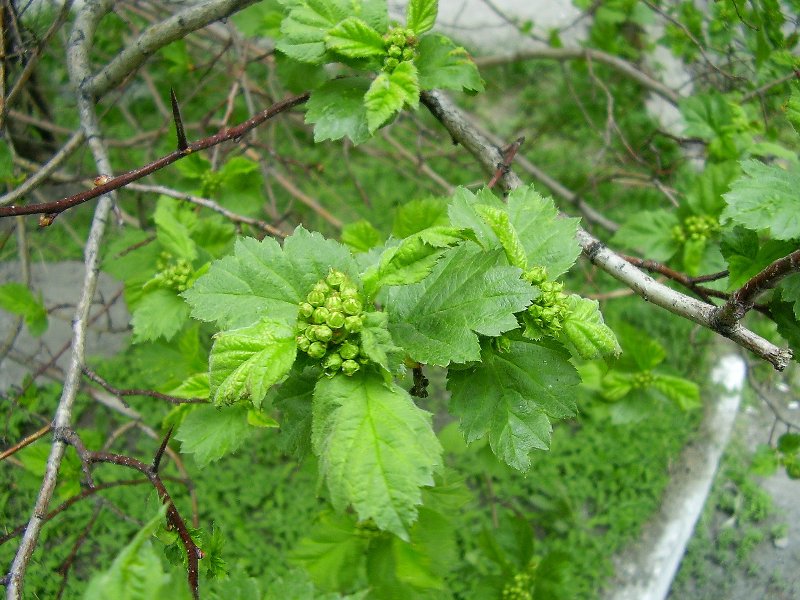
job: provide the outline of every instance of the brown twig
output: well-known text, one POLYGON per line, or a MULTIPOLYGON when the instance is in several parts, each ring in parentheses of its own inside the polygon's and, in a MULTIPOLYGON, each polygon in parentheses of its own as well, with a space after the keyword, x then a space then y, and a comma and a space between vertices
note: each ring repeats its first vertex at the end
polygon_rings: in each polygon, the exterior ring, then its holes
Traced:
POLYGON ((191 404, 208 403, 209 399, 197 398, 190 398, 186 399, 168 395, 153 390, 141 389, 121 389, 113 386, 92 370, 85 366, 82 369, 83 374, 89 379, 102 387, 112 394, 121 398, 129 396, 144 396, 166 401, 172 404, 191 404))
POLYGON ((56 201, 31 205, 0 207, 0 218, 15 215, 41 214, 51 218, 70 208, 117 189, 159 170, 195 152, 209 148, 226 141, 237 140, 250 130, 277 115, 307 101, 309 92, 288 98, 273 105, 239 125, 191 143, 182 150, 177 150, 148 164, 115 177, 100 176, 95 180, 99 183, 93 188, 56 201))
POLYGON ((0 453, 0 461, 1 461, 14 454, 47 434, 52 428, 52 424, 48 423, 35 432, 27 436, 9 448, 0 453))
POLYGON ((503 161, 497 165, 497 169, 489 182, 488 182, 487 187, 491 189, 498 182, 501 177, 507 173, 510 169, 514 159, 521 146, 525 140, 525 136, 520 136, 503 151, 503 161))

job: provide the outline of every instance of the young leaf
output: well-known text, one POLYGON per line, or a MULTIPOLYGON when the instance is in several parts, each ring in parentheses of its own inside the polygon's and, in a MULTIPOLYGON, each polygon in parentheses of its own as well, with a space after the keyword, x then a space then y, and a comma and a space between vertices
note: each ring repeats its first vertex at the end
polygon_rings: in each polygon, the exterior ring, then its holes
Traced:
POLYGON ((693 382, 683 378, 679 377, 661 374, 655 374, 651 385, 669 399, 674 402, 683 410, 689 410, 699 408, 701 404, 698 385, 693 382))
POLYGON ((433 485, 433 471, 441 465, 441 448, 431 426, 431 415, 415 406, 407 392, 393 383, 388 385, 377 372, 362 370, 352 377, 338 376, 320 379, 314 394, 313 432, 312 441, 315 453, 319 456, 320 470, 327 484, 333 504, 339 511, 352 504, 361 520, 372 519, 378 527, 408 540, 408 529, 416 518, 416 507, 421 501, 420 487, 433 485))
POLYGON ((500 250, 488 252, 482 251, 474 244, 466 243, 447 251, 427 278, 416 284, 390 289, 386 303, 390 318, 390 329, 394 338, 415 361, 444 367, 451 362, 466 362, 480 359, 480 349, 477 334, 495 336, 519 326, 514 314, 528 306, 535 293, 534 288, 520 279, 521 269, 503 265, 504 258, 500 250))
POLYGON ((781 294, 781 298, 785 301, 793 304, 794 313, 798 320, 800 320, 800 274, 793 274, 782 281, 779 287, 781 294))
POLYGON ((330 29, 349 16, 350 8, 346 0, 304 0, 293 4, 288 15, 281 24, 281 31, 283 36, 278 42, 277 49, 295 60, 317 64, 327 62, 325 39, 330 29))
POLYGON ((392 228, 392 233, 394 237, 401 239, 409 236, 431 227, 449 225, 446 201, 440 198, 428 197, 429 198, 414 199, 399 206, 396 211, 392 228))
POLYGON ((381 245, 384 241, 382 234, 367 220, 363 219, 345 225, 342 230, 341 241, 355 252, 366 252, 375 247, 381 245))
POLYGON ((306 123, 314 124, 314 139, 316 143, 325 140, 336 140, 346 136, 352 140, 354 144, 358 144, 371 137, 367 122, 367 111, 364 105, 364 97, 371 83, 366 79, 358 77, 348 77, 329 81, 314 91, 307 103, 306 123))
POLYGON ((432 34, 421 38, 418 47, 419 54, 416 63, 419 73, 420 87, 425 90, 434 89, 440 89, 465 90, 471 92, 482 92, 485 86, 476 66, 465 49, 457 46, 447 37, 437 34, 432 34))
POLYGON ((398 112, 407 104, 414 109, 418 107, 420 90, 417 71, 413 63, 409 61, 403 61, 390 73, 382 72, 374 79, 364 97, 364 101, 367 111, 367 120, 370 133, 373 133, 398 112))
POLYGON ((247 408, 238 406, 226 407, 219 409, 209 405, 203 405, 196 408, 185 417, 174 437, 181 442, 181 452, 194 454, 195 460, 200 468, 239 449, 247 440, 254 430, 247 422, 247 408))
POLYGON ((487 436, 492 449, 499 459, 519 470, 526 471, 531 467, 529 454, 534 449, 548 450, 549 446, 551 427, 548 417, 558 419, 574 416, 576 409, 574 398, 580 379, 577 372, 569 361, 569 354, 557 345, 547 345, 514 338, 506 351, 498 351, 491 342, 484 343, 480 363, 469 369, 449 371, 448 388, 451 392, 450 411, 461 418, 461 428, 468 443, 487 436))
POLYGON ((400 374, 404 369, 403 361, 404 353, 403 349, 395 345, 388 329, 388 315, 383 312, 368 312, 363 315, 363 328, 361 332, 361 338, 362 348, 372 362, 379 365, 388 372, 394 374, 400 374))
POLYGON ((741 163, 745 175, 733 183, 731 191, 724 195, 727 205, 720 218, 724 221, 732 221, 755 231, 769 230, 773 238, 780 240, 788 240, 800 237, 800 213, 798 209, 797 192, 800 187, 800 166, 796 163, 784 169, 776 165, 769 165, 750 159, 741 163))
POLYGON ((11 313, 22 317, 30 334, 34 337, 38 337, 47 330, 48 324, 47 311, 41 299, 34 296, 27 286, 20 283, 12 282, 0 286, 0 308, 11 313))
POLYGON ((525 250, 515 228, 511 225, 508 213, 504 210, 496 207, 483 205, 477 205, 475 208, 478 213, 489 226, 497 237, 503 249, 510 264, 523 270, 527 268, 528 264, 525 250))
POLYGON ((213 402, 216 406, 247 402, 258 407, 271 386, 280 381, 290 370, 294 362, 297 350, 294 331, 292 327, 282 322, 265 318, 249 327, 224 332, 216 335, 209 359, 210 369, 210 389, 213 402))
POLYGON ((433 27, 438 13, 438 0, 410 0, 407 9, 407 26, 414 31, 417 36, 428 31, 433 27))
POLYGON ((500 242, 490 226, 480 216, 477 211, 479 206, 483 205, 507 211, 506 205, 487 188, 483 188, 475 194, 463 187, 456 188, 456 190, 448 207, 448 215, 453 226, 472 229, 479 243, 484 249, 499 248, 500 242))
POLYGON ((342 21, 329 31, 325 39, 326 46, 341 55, 352 58, 362 58, 372 56, 381 56, 385 54, 384 41, 381 35, 361 19, 351 16, 342 21))
POLYGON ((161 288, 157 288, 144 294, 134 309, 131 322, 133 329, 133 339, 136 343, 155 340, 162 337, 169 342, 188 320, 190 312, 190 308, 186 301, 171 290, 161 288))
POLYGON ((588 299, 573 294, 567 297, 568 313, 563 323, 563 332, 559 339, 571 347, 584 359, 592 359, 607 355, 616 355, 620 353, 621 349, 613 332, 604 322, 597 301, 588 299))
POLYGON ((197 258, 197 249, 189 228, 178 216, 179 206, 175 200, 163 196, 159 201, 154 215, 154 219, 157 227, 156 232, 158 241, 165 250, 177 258, 183 258, 191 262, 197 258))
POLYGON ((650 259, 658 261, 665 261, 672 257, 679 249, 680 245, 672 235, 673 228, 680 225, 679 219, 673 212, 665 210, 656 210, 652 211, 635 211, 610 239, 612 244, 641 252, 650 259))

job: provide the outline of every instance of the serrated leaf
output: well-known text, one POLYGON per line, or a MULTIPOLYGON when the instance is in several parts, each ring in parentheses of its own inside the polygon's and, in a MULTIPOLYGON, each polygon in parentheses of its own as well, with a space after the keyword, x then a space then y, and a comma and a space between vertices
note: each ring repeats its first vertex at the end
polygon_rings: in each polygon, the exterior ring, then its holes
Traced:
POLYGON ((419 71, 420 87, 425 90, 438 89, 465 90, 471 92, 480 92, 484 90, 484 83, 475 64, 464 47, 457 46, 447 37, 437 34, 432 34, 422 37, 418 45, 419 55, 415 62, 419 71))
POLYGON ((173 577, 164 571, 159 555, 153 547, 151 537, 165 519, 167 507, 163 505, 158 513, 139 530, 132 540, 117 556, 108 569, 93 576, 83 595, 83 600, 104 600, 111 598, 122 600, 160 600, 174 597, 167 589, 173 577))
POLYGON ((672 236, 673 227, 680 225, 679 218, 672 212, 662 209, 651 211, 635 211, 617 231, 611 239, 611 244, 638 251, 652 260, 665 261, 669 259, 680 249, 680 245, 672 236))
POLYGON ((446 249, 462 241, 465 237, 460 229, 439 226, 424 230, 402 240, 397 245, 387 248, 381 256, 379 264, 366 272, 362 277, 367 297, 374 297, 378 290, 384 287, 412 284, 422 280, 429 274, 446 249))
POLYGON ((221 458, 225 455, 236 451, 247 441, 253 430, 247 422, 247 415, 248 411, 246 407, 236 406, 219 408, 209 405, 203 405, 196 408, 185 417, 174 437, 181 442, 181 452, 194 454, 194 458, 198 465, 202 467, 221 458))
POLYGON ((326 46, 337 53, 350 58, 362 58, 372 56, 381 56, 385 55, 384 41, 381 35, 365 22, 357 17, 350 16, 339 23, 329 31, 325 39, 326 46))
POLYGON ((561 341, 567 343, 567 347, 574 348, 578 355, 585 359, 592 359, 607 355, 618 355, 621 351, 614 332, 604 323, 598 301, 587 299, 573 294, 567 297, 568 313, 564 320, 562 333, 560 337, 561 341))
POLYGON ((396 210, 391 233, 397 238, 404 238, 429 227, 449 225, 447 214, 447 203, 441 198, 430 197, 412 200, 400 205, 396 210))
POLYGON ((399 64, 391 74, 384 72, 380 73, 372 82, 364 97, 364 103, 366 107, 369 132, 373 133, 397 113, 406 105, 414 109, 418 108, 420 91, 417 70, 412 61, 404 61, 399 64))
POLYGON ((168 391, 169 395, 184 399, 199 398, 208 399, 210 396, 209 372, 195 374, 190 376, 179 385, 168 391))
POLYGON ((382 244, 384 241, 382 234, 367 220, 362 219, 345 225, 342 230, 341 241, 355 252, 366 252, 371 249, 382 244))
POLYGON ((776 165, 766 165, 756 160, 747 160, 741 163, 745 175, 733 183, 729 192, 723 196, 728 204, 722 214, 722 220, 731 221, 755 231, 768 230, 773 238, 780 240, 788 240, 800 237, 800 213, 797 192, 800 187, 800 164, 791 164, 785 170, 776 165))
POLYGON ((157 288, 144 294, 137 304, 132 316, 131 322, 133 329, 133 339, 136 343, 155 340, 162 337, 169 342, 188 320, 190 312, 190 306, 172 290, 157 288))
POLYGON ((527 255, 515 228, 511 225, 508 213, 504 210, 496 207, 483 205, 477 205, 476 210, 483 219, 489 226, 497 237, 503 249, 510 264, 523 270, 528 267, 527 255))
POLYGON ((248 402, 258 408, 271 386, 279 382, 290 370, 294 362, 297 349, 293 327, 283 322, 265 318, 254 325, 244 328, 224 332, 216 335, 209 359, 210 371, 210 389, 213 402, 216 406, 248 402))
POLYGON ((350 8, 346 0, 306 0, 293 4, 287 17, 285 17, 281 25, 282 38, 278 42, 276 48, 293 59, 314 64, 321 64, 327 61, 325 40, 329 30, 348 17, 350 8))
POLYGON ((283 383, 271 389, 263 405, 273 405, 281 412, 280 425, 280 438, 281 446, 299 460, 305 457, 311 449, 312 407, 312 398, 314 389, 320 374, 320 370, 315 368, 307 368, 301 372, 295 368, 283 383))
POLYGON ((188 226, 179 219, 177 215, 178 206, 175 200, 165 197, 160 197, 154 216, 157 238, 162 247, 176 258, 183 258, 191 262, 197 258, 197 249, 188 226))
POLYGON ((369 88, 369 80, 363 77, 344 77, 326 82, 312 93, 306 104, 306 123, 314 123, 314 142, 326 140, 338 140, 346 136, 355 144, 359 144, 371 137, 367 121, 367 110, 364 104, 364 96, 369 88))
POLYGON ((458 187, 454 193, 448 208, 448 215, 453 226, 472 229, 476 236, 479 244, 485 249, 500 247, 499 241, 489 225, 480 217, 477 211, 477 207, 483 205, 505 210, 504 203, 487 188, 483 188, 475 194, 463 187, 458 187))
POLYGON ((420 487, 433 485, 433 471, 441 466, 441 448, 431 426, 431 415, 415 406, 406 391, 394 384, 387 384, 379 373, 363 370, 351 377, 339 375, 319 380, 314 395, 313 449, 319 458, 320 471, 326 482, 334 507, 340 510, 351 504, 361 520, 372 519, 379 528, 392 532, 404 539, 408 539, 408 529, 415 520, 421 499, 420 487))
POLYGON ((363 328, 361 332, 361 340, 362 348, 371 362, 379 365, 388 372, 394 374, 401 374, 404 369, 403 361, 404 355, 404 350, 395 344, 388 329, 388 315, 383 312, 368 312, 363 315, 363 328))
POLYGON ((740 226, 736 226, 732 229, 724 232, 720 244, 720 250, 727 263, 729 272, 728 283, 728 290, 738 289, 749 279, 761 271, 775 260, 787 255, 797 248, 792 242, 786 242, 775 240, 766 240, 760 243, 758 233, 740 226))
POLYGON ((770 304, 770 313, 777 326, 778 333, 787 341, 789 346, 793 353, 793 360, 800 362, 800 321, 795 317, 793 309, 790 303, 773 300, 770 304))
POLYGON ((317 586, 326 591, 335 591, 352 588, 363 574, 364 566, 364 556, 369 540, 359 533, 352 515, 338 514, 328 511, 319 516, 309 536, 302 538, 290 554, 292 562, 302 565, 317 586))
POLYGON ((28 287, 20 283, 12 282, 0 285, 0 309, 22 317, 31 336, 36 337, 41 335, 47 330, 48 324, 47 311, 40 297, 35 297, 28 287))
POLYGON ((794 85, 793 84, 790 97, 786 104, 785 110, 787 119, 797 134, 800 134, 800 86, 794 85))
POLYGON ((466 362, 480 359, 480 349, 477 334, 497 336, 518 326, 514 314, 528 306, 535 294, 535 289, 520 279, 521 269, 504 265, 505 258, 500 250, 485 252, 473 244, 465 243, 446 252, 428 277, 419 283, 390 289, 385 306, 390 315, 390 329, 396 342, 406 350, 413 360, 426 364, 445 366, 452 362, 466 362))
POLYGON ((581 251, 575 236, 579 222, 577 218, 559 218, 557 210, 551 198, 544 198, 531 186, 525 186, 511 191, 507 199, 507 203, 510 221, 518 234, 527 255, 528 265, 546 266, 549 279, 554 280, 567 271, 575 262, 581 251))
POLYGON ((418 35, 430 30, 434 26, 438 11, 438 0, 410 0, 407 7, 407 27, 411 29, 418 35))
POLYGON ((516 339, 511 341, 508 350, 503 352, 496 350, 491 342, 484 343, 480 363, 469 369, 449 371, 448 388, 451 392, 450 411, 461 418, 461 428, 468 443, 487 436, 492 449, 499 459, 519 470, 526 471, 531 467, 530 452, 535 449, 545 450, 549 449, 551 426, 549 418, 560 419, 573 416, 576 410, 575 396, 580 377, 569 361, 569 354, 561 347, 516 339))
POLYGON ((701 404, 699 390, 697 384, 684 378, 661 374, 655 374, 651 386, 660 392, 669 399, 674 402, 683 410, 689 410, 699 408, 701 404))

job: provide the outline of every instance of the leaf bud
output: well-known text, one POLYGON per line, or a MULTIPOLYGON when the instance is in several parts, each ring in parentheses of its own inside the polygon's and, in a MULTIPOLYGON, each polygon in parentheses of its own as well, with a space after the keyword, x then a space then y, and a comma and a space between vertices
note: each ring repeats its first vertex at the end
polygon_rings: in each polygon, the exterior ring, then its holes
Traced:
POLYGON ((339 369, 342 365, 343 361, 341 356, 337 353, 331 353, 326 356, 323 362, 323 367, 327 370, 331 371, 335 371, 339 369))
POLYGON ((360 369, 360 365, 356 361, 352 360, 343 360, 341 367, 343 373, 348 376, 352 376, 354 374, 360 369))
POLYGON ((314 310, 312 317, 312 321, 317 324, 325 323, 330 313, 329 313, 328 309, 323 306, 320 306, 314 310))
POLYGON ((346 342, 340 347, 339 352, 343 359, 354 359, 358 356, 359 352, 359 348, 357 345, 350 342, 346 342))
POLYGON ((348 316, 345 320, 344 327, 347 332, 352 333, 357 333, 361 331, 363 327, 363 319, 359 316, 348 316))
POLYGON ((308 294, 307 298, 307 302, 314 307, 318 307, 323 305, 325 301, 325 294, 321 292, 317 291, 313 291, 308 294))
POLYGON ((338 294, 327 297, 325 304, 325 308, 332 312, 342 310, 342 302, 338 294))
POLYGON ((362 309, 362 305, 359 299, 353 298, 348 298, 342 302, 342 307, 345 313, 352 315, 357 315, 361 313, 362 309))
POLYGON ((331 270, 327 276, 326 281, 328 285, 334 288, 338 288, 341 284, 345 282, 347 278, 343 272, 336 270, 331 270))
POLYGON ((307 351, 308 355, 314 358, 321 358, 325 355, 326 351, 326 345, 321 342, 317 341, 310 344, 310 345, 307 351))
POLYGON ((317 325, 315 331, 315 335, 317 340, 321 342, 326 343, 330 341, 332 337, 333 333, 330 327, 323 325, 317 325))
POLYGON ((314 306, 307 302, 304 302, 299 305, 299 313, 302 317, 307 319, 312 316, 314 310, 314 306))
POLYGON ((345 315, 341 312, 337 311, 335 312, 331 312, 327 318, 326 323, 330 328, 335 329, 339 329, 344 327, 346 319, 345 315))

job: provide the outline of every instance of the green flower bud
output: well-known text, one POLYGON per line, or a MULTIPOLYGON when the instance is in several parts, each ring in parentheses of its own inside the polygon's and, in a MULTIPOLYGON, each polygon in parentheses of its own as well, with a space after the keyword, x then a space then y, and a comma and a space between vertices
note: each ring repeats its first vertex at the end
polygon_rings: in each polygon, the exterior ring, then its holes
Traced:
POLYGON ((405 61, 410 61, 414 59, 416 54, 414 50, 411 48, 407 48, 402 51, 402 60, 405 61))
POLYGON ((322 358, 325 354, 327 350, 326 345, 321 342, 313 342, 310 346, 307 351, 308 355, 314 358, 322 358))
POLYGON ((333 330, 333 335, 331 340, 333 344, 338 344, 342 342, 346 339, 349 334, 344 328, 337 328, 333 330))
POLYGON ((357 333, 361 331, 363 327, 363 319, 359 316, 348 316, 345 320, 344 327, 347 332, 352 333, 357 333))
POLYGON ((305 335, 300 335, 296 337, 296 342, 299 349, 304 352, 308 352, 311 342, 305 335))
POLYGON ((342 285, 340 289, 340 297, 342 301, 343 301, 349 298, 359 298, 360 296, 358 289, 355 285, 351 284, 342 285))
POLYGON ((357 345, 350 342, 346 342, 340 347, 339 352, 343 359, 354 359, 358 356, 359 352, 359 348, 357 345))
POLYGON ((318 307, 323 305, 326 298, 324 293, 317 291, 313 291, 308 294, 307 298, 307 302, 314 307, 318 307))
POLYGON ((337 288, 343 283, 347 280, 347 276, 343 272, 336 270, 331 270, 326 278, 327 284, 334 288, 337 288))
POLYGON ((350 315, 357 315, 361 313, 362 309, 362 305, 359 299, 353 298, 348 298, 342 302, 342 307, 344 312, 350 315))
POLYGON ((393 71, 399 64, 399 63, 398 59, 389 57, 384 62, 384 69, 388 71, 393 71))
POLYGON ((306 327, 304 334, 310 341, 317 341, 316 334, 317 325, 310 325, 306 327))
POLYGON ((324 281, 318 281, 314 286, 311 291, 320 292, 323 294, 327 295, 331 290, 330 286, 324 281))
POLYGON ((523 279, 524 279, 534 285, 540 285, 546 281, 547 277, 547 272, 545 267, 541 266, 535 266, 530 269, 523 274, 523 279))
POLYGON ((331 353, 326 356, 323 362, 323 366, 326 370, 331 371, 337 371, 342 365, 343 361, 341 356, 337 353, 331 353))
POLYGON ((348 376, 352 376, 354 374, 360 369, 360 365, 356 361, 352 360, 344 360, 341 365, 341 369, 344 374, 348 376))
POLYGON ((312 318, 312 322, 319 324, 325 323, 330 313, 324 306, 322 306, 315 309, 312 318))
POLYGON ((320 342, 326 343, 330 341, 332 337, 333 333, 330 327, 323 325, 317 325, 315 331, 316 339, 320 342))
POLYGON ((338 294, 329 296, 326 300, 325 306, 328 310, 333 312, 342 310, 342 302, 338 294))
POLYGON ((345 315, 341 312, 337 311, 330 313, 326 321, 328 326, 333 329, 339 329, 344 327, 346 319, 345 315))
POLYGON ((312 316, 314 310, 314 306, 307 302, 304 302, 299 305, 299 313, 302 317, 307 319, 312 316))
POLYGON ((387 52, 388 56, 399 59, 403 54, 404 51, 397 45, 393 45, 389 47, 387 52))

